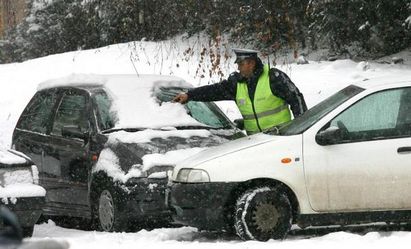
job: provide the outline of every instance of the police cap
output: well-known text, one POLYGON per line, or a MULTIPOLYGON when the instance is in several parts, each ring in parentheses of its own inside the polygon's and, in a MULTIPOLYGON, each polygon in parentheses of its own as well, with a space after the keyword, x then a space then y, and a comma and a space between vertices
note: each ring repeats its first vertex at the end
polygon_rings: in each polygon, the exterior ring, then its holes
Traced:
POLYGON ((249 49, 236 49, 238 48, 234 49, 233 50, 236 55, 236 58, 235 63, 238 63, 246 59, 257 59, 257 55, 258 51, 249 49))

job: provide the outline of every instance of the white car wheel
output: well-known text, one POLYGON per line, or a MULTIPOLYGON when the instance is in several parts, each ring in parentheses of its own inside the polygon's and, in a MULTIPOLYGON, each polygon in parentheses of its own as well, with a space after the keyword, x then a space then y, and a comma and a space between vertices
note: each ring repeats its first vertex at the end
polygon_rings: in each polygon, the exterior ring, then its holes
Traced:
POLYGON ((257 187, 245 192, 238 200, 236 204, 236 209, 234 219, 234 227, 238 236, 245 240, 256 240, 265 241, 271 239, 284 239, 291 227, 292 219, 292 213, 290 201, 285 194, 273 187, 257 187))

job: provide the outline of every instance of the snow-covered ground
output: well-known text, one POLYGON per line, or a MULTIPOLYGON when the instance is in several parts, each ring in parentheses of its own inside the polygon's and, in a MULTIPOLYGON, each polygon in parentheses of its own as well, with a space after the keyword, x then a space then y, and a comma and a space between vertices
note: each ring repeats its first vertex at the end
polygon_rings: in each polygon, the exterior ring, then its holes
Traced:
POLYGON ((296 231, 293 235, 289 235, 285 241, 277 241, 271 240, 267 242, 249 241, 244 242, 233 236, 208 232, 197 232, 197 230, 189 227, 173 228, 163 228, 155 229, 150 231, 144 230, 134 233, 111 233, 91 231, 83 231, 58 227, 51 220, 48 223, 35 226, 33 238, 28 239, 24 242, 36 242, 44 240, 53 239, 60 241, 67 241, 72 249, 91 249, 89 248, 108 249, 117 248, 122 249, 149 248, 158 249, 162 248, 173 249, 249 249, 251 248, 255 249, 276 248, 281 249, 310 248, 320 249, 357 248, 371 248, 375 249, 380 248, 409 248, 411 241, 411 231, 400 231, 390 228, 381 227, 374 229, 367 227, 355 230, 355 233, 344 231, 333 231, 326 233, 324 229, 313 230, 308 232, 296 231))
MULTIPOLYGON (((199 66, 202 48, 209 42, 194 38, 189 40, 177 39, 157 43, 147 42, 139 42, 114 45, 98 49, 60 54, 19 63, 0 65, 0 146, 10 147, 12 131, 22 110, 36 90, 39 82, 76 73, 125 74, 155 74, 176 75, 195 85, 202 85, 218 81, 217 73, 209 75, 210 63, 208 55, 203 58, 206 66, 199 66)), ((84 248, 136 248, 140 247, 163 248, 273 248, 304 248, 308 247, 325 248, 345 248, 349 247, 380 248, 405 248, 411 244, 411 232, 394 230, 386 232, 379 230, 368 232, 364 229, 359 233, 333 232, 320 236, 315 236, 299 233, 290 236, 284 241, 254 242, 256 241, 243 242, 234 237, 198 232, 193 228, 165 228, 149 231, 143 230, 136 233, 105 233, 93 231, 84 231, 62 228, 50 221, 46 224, 36 225, 33 238, 26 241, 38 241, 52 238, 67 241, 73 249, 84 248)), ((288 74, 304 95, 309 108, 336 91, 356 81, 383 76, 389 76, 394 80, 398 76, 411 78, 411 51, 407 50, 397 55, 404 59, 404 63, 397 65, 373 62, 355 62, 350 60, 324 61, 312 61, 308 64, 284 63, 279 59, 277 67, 288 74)), ((240 116, 233 103, 225 102, 220 105, 227 115, 233 119, 240 116)), ((220 67, 226 78, 236 68, 233 63, 234 57, 229 57, 220 67)), ((214 51, 225 52, 226 48, 216 49, 214 51)), ((379 61, 390 61, 390 56, 379 61)))

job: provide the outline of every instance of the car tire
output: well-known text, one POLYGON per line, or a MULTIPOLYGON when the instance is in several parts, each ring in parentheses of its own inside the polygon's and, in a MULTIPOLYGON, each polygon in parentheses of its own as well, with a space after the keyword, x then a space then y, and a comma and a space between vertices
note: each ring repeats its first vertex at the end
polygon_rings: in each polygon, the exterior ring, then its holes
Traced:
POLYGON ((26 227, 22 227, 22 234, 24 238, 32 237, 34 229, 34 225, 32 226, 26 227))
POLYGON ((270 239, 275 239, 277 240, 284 239, 291 228, 292 220, 292 211, 290 202, 286 194, 271 186, 266 186, 264 187, 257 187, 244 192, 238 199, 235 207, 234 224, 234 229, 239 237, 244 240, 253 240, 266 241, 270 239))
POLYGON ((101 191, 97 201, 97 220, 99 227, 100 231, 113 232, 118 232, 125 231, 127 227, 120 218, 120 214, 118 208, 118 203, 114 191, 110 191, 109 189, 105 189, 101 191))

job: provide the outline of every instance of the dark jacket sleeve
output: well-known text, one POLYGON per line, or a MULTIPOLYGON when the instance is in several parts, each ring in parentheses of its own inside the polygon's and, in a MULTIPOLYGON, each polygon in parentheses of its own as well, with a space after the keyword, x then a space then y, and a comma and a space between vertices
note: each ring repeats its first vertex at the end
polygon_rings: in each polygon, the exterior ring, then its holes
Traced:
POLYGON ((240 74, 234 71, 227 79, 215 84, 209 85, 204 86, 191 89, 187 92, 189 102, 190 101, 202 101, 207 102, 211 101, 230 100, 235 100, 236 89, 237 85, 237 80, 240 74))
POLYGON ((307 109, 307 107, 303 95, 287 75, 283 72, 275 68, 271 68, 269 73, 270 81, 270 86, 273 94, 285 100, 290 106, 290 108, 293 113, 294 117, 297 117, 303 114, 307 109))

